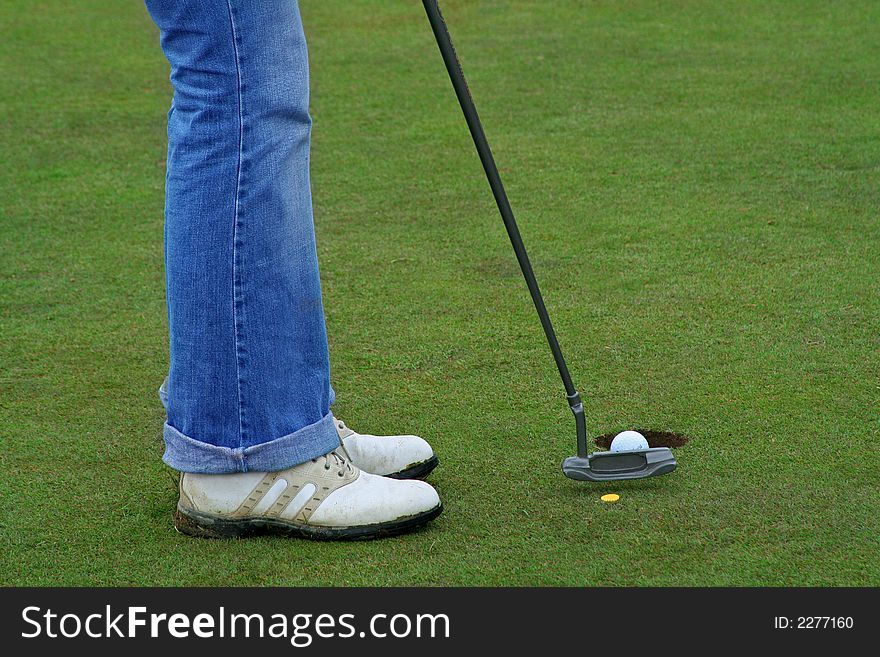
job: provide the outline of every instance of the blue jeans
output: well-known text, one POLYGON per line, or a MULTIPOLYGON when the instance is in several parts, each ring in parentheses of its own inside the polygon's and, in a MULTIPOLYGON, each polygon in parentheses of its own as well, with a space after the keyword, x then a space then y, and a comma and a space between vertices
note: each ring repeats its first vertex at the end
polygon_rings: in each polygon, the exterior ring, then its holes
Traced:
POLYGON ((169 114, 165 222, 165 255, 170 351, 165 462, 177 470, 198 474, 280 470, 322 455, 340 445, 329 408, 334 400, 329 378, 329 361, 313 223, 309 173, 310 130, 307 50, 296 0, 144 0, 160 31, 161 46, 170 64, 174 96, 169 114))

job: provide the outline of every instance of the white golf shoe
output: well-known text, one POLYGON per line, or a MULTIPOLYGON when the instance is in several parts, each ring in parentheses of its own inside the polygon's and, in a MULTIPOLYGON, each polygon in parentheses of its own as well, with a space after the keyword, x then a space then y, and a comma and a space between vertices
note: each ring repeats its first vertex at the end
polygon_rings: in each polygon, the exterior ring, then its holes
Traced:
POLYGON ((435 468, 439 462, 430 445, 423 438, 413 435, 376 436, 368 434, 360 434, 347 427, 343 421, 334 418, 337 431, 343 446, 355 465, 368 473, 399 479, 410 479, 423 478, 435 468))
POLYGON ((352 464, 343 450, 337 449, 317 459, 277 472, 257 472, 210 475, 183 473, 180 480, 180 498, 174 517, 175 528, 183 534, 209 538, 244 537, 260 533, 276 533, 312 539, 339 540, 369 539, 398 534, 418 527, 437 517, 443 510, 437 491, 425 482, 396 480, 363 472, 352 464))

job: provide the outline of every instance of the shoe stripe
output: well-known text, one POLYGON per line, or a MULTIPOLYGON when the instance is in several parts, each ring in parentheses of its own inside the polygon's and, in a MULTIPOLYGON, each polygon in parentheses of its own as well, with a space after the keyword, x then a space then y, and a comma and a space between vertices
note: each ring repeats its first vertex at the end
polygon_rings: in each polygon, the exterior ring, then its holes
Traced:
POLYGON ((240 505, 230 516, 237 517, 246 516, 252 514, 253 510, 271 488, 278 477, 278 473, 270 472, 260 481, 240 505))
POLYGON ((279 498, 289 487, 287 480, 283 478, 277 478, 269 489, 252 509, 253 515, 263 515, 279 498))
POLYGON ((314 488, 311 499, 305 500, 301 508, 298 516, 294 519, 301 522, 307 522, 311 516, 321 503, 332 491, 330 486, 322 485, 319 493, 317 487, 314 488))
POLYGON ((295 484, 290 484, 281 495, 280 495, 266 515, 273 516, 271 517, 279 516, 298 493, 300 486, 295 484))
POLYGON ((279 513, 279 517, 288 520, 293 520, 305 505, 310 497, 316 492, 316 486, 312 483, 306 483, 301 489, 293 498, 285 508, 279 513))
POLYGON ((249 516, 255 516, 276 518, 280 517, 297 522, 306 523, 325 498, 338 488, 357 478, 358 470, 339 479, 336 471, 315 462, 310 469, 306 463, 296 467, 307 467, 304 472, 291 472, 285 471, 268 473, 262 478, 234 512, 229 514, 229 518, 245 518, 249 516), (301 484, 294 484, 289 479, 299 480, 301 484))

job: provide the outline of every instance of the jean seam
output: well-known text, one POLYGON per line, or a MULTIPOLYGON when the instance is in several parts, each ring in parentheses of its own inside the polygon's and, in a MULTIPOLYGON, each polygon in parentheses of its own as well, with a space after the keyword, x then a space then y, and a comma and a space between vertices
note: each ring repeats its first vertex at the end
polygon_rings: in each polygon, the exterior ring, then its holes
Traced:
POLYGON ((233 9, 230 0, 227 0, 227 4, 236 70, 238 110, 239 144, 237 165, 232 242, 233 270, 233 289, 232 310, 236 363, 236 376, 238 403, 239 435, 239 448, 244 447, 246 424, 244 417, 244 408, 242 395, 243 343, 241 327, 243 322, 239 311, 243 311, 243 302, 240 255, 238 247, 239 243, 240 211, 240 193, 242 184, 243 138, 244 140, 242 81, 239 50, 233 9))

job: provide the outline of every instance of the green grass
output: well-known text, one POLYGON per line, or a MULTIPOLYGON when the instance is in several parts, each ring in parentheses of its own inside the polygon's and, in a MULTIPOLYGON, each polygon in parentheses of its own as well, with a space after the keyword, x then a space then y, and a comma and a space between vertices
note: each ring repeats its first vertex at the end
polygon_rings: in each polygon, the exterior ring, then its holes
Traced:
POLYGON ((176 497, 172 474, 160 463, 163 415, 155 391, 167 367, 162 258, 164 123, 171 90, 155 30, 139 2, 3 0, 0 27, 0 167, 2 338, 0 345, 0 583, 30 585, 880 585, 880 89, 880 3, 848 1, 446 1, 444 8, 575 378, 585 395, 593 435, 632 426, 685 432, 692 442, 676 451, 681 469, 670 477, 614 486, 580 485, 561 476, 558 463, 573 452, 574 430, 553 366, 419 2, 302 0, 312 59, 316 219, 339 415, 362 432, 418 431, 432 440, 443 464, 431 477, 448 509, 427 531, 379 543, 325 544, 266 538, 237 542, 191 540, 175 534, 169 519, 176 497), (599 495, 620 492, 618 505, 602 505, 599 495))

